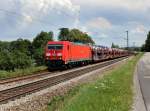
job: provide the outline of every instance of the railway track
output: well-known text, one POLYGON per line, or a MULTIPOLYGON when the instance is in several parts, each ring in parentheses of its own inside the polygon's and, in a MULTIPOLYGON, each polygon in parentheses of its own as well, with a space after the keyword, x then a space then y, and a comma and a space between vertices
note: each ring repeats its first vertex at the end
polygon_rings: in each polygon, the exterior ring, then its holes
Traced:
POLYGON ((51 74, 51 72, 46 71, 44 72, 32 75, 28 75, 21 77, 16 77, 3 79, 0 79, 0 85, 3 85, 9 83, 20 81, 29 79, 34 78, 45 76, 51 74))
POLYGON ((64 82, 73 78, 83 75, 87 73, 104 67, 120 61, 126 58, 127 57, 123 57, 123 58, 116 59, 104 62, 99 64, 93 65, 90 67, 85 68, 73 71, 58 75, 55 75, 49 78, 41 80, 34 82, 19 86, 4 90, 0 91, 0 104, 3 104, 8 102, 9 101, 14 100, 16 99, 27 95, 41 90, 49 87, 53 86, 62 82, 64 82))
MULTIPOLYGON (((17 82, 25 80, 28 80, 31 79, 29 80, 34 79, 39 79, 46 76, 53 75, 57 73, 67 71, 65 70, 58 70, 60 71, 56 70, 58 71, 55 70, 50 72, 47 70, 43 70, 45 71, 40 72, 42 73, 38 72, 37 74, 33 74, 19 77, 15 77, 11 78, 0 79, 0 85, 10 84, 14 82, 17 82)), ((78 67, 74 67, 76 68, 71 68, 73 69, 80 68, 78 67)))

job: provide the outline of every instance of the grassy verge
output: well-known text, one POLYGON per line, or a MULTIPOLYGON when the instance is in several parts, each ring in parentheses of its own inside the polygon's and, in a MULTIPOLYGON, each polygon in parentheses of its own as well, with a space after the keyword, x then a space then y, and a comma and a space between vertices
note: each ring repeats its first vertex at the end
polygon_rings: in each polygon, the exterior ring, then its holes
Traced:
POLYGON ((47 67, 45 66, 41 66, 37 67, 31 67, 26 69, 22 69, 18 70, 20 69, 14 71, 14 72, 1 71, 0 69, 0 79, 4 79, 9 78, 18 77, 27 75, 31 75, 31 74, 39 72, 47 69, 47 67))
POLYGON ((138 55, 127 62, 127 63, 116 68, 111 71, 107 72, 107 73, 103 78, 96 81, 92 83, 81 85, 83 86, 79 86, 70 91, 69 93, 64 96, 59 96, 54 98, 49 104, 47 109, 45 110, 50 111, 129 111, 131 108, 133 96, 132 88, 133 84, 133 76, 134 68, 137 62, 142 55, 143 54, 140 54, 138 55))

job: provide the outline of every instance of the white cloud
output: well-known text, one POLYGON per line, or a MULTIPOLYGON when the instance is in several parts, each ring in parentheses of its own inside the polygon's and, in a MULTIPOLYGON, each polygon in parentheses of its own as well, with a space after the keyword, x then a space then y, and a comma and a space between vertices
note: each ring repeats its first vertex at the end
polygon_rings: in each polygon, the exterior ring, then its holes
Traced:
POLYGON ((5 26, 4 27, 3 30, 1 27, 0 31, 0 33, 2 29, 1 37, 6 36, 12 37, 13 36, 17 38, 22 36, 27 37, 33 38, 37 33, 42 30, 47 31, 52 30, 55 32, 61 27, 73 27, 78 26, 80 21, 77 21, 78 19, 80 7, 79 5, 75 5, 70 1, 72 0, 1 0, 0 3, 0 9, 4 9, 4 11, 0 11, 0 24, 5 26), (13 27, 13 29, 11 28, 9 27, 13 27))
POLYGON ((72 0, 74 3, 84 5, 91 5, 89 6, 95 5, 93 6, 107 7, 122 8, 130 10, 141 10, 139 11, 144 10, 149 10, 150 6, 150 4, 149 0, 72 0))
POLYGON ((100 35, 101 38, 108 38, 108 35, 107 35, 103 33, 103 34, 100 35))
POLYGON ((109 20, 106 20, 108 19, 101 17, 97 17, 99 18, 95 18, 89 21, 87 24, 88 27, 98 29, 109 29, 113 26, 112 25, 109 20))
POLYGON ((144 25, 140 24, 136 26, 135 29, 134 28, 131 32, 135 34, 137 33, 142 34, 146 33, 146 27, 144 25))
POLYGON ((25 16, 22 17, 23 22, 27 22, 31 23, 33 20, 34 19, 42 19, 44 21, 49 21, 53 22, 52 19, 53 18, 57 16, 60 16, 65 14, 68 18, 69 19, 75 19, 77 18, 78 12, 80 10, 79 6, 72 4, 73 3, 69 0, 16 0, 12 1, 12 2, 16 8, 15 12, 25 15, 25 16), (71 18, 72 14, 74 17, 74 18, 73 17, 71 18), (45 18, 48 16, 49 16, 49 18, 45 18))
MULTIPOLYGON (((148 27, 150 15, 149 17, 150 1, 148 0, 0 0, 0 7, 9 11, 16 12, 25 16, 17 16, 2 12, 0 12, 0 23, 3 27, 1 33, 1 37, 7 36, 16 38, 21 37, 32 37, 38 33, 42 30, 47 31, 52 30, 58 34, 58 28, 63 27, 74 28, 78 28, 85 32, 87 32, 97 41, 104 44, 110 43, 112 42, 111 37, 122 37, 126 36, 124 31, 129 30, 132 41, 137 39, 138 36, 140 42, 145 40, 140 36, 144 37, 146 32, 149 27, 148 27), (34 21, 37 20, 44 22, 49 25, 47 25, 40 23, 34 21), (104 38, 103 41, 101 41, 101 38, 104 38), (79 15, 80 13, 80 21, 79 19, 79 15)), ((121 39, 123 43, 125 42, 121 39)), ((115 41, 118 42, 120 41, 115 41)))
POLYGON ((31 23, 33 21, 32 17, 28 15, 24 15, 24 18, 25 22, 31 23))

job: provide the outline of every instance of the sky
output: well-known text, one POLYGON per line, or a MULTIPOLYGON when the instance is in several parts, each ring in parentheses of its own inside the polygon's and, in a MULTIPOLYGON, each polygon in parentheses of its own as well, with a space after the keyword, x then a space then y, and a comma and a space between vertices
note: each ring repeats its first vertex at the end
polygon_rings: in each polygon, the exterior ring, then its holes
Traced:
POLYGON ((20 38, 32 40, 36 35, 42 31, 53 31, 55 36, 55 41, 59 32, 59 28, 63 27, 72 28, 77 28, 89 34, 94 40, 98 45, 111 46, 112 42, 122 47, 126 47, 126 35, 127 37, 126 31, 129 30, 129 46, 141 46, 145 42, 147 34, 150 28, 149 24, 150 24, 150 0, 0 0, 0 41, 11 41, 20 38))

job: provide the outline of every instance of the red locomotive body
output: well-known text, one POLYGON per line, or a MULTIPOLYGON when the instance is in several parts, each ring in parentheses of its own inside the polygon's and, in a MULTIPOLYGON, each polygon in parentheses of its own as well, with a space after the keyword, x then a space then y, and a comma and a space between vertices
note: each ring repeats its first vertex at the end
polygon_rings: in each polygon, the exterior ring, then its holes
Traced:
POLYGON ((122 50, 120 49, 110 48, 102 46, 98 46, 94 45, 92 46, 80 44, 73 43, 68 41, 49 41, 47 45, 45 51, 45 58, 49 69, 54 68, 66 66, 70 66, 82 64, 88 64, 90 62, 98 62, 103 60, 114 59, 120 57, 126 56, 128 55, 128 51, 122 50))
POLYGON ((78 63, 83 63, 92 61, 92 54, 91 47, 87 45, 80 44, 76 44, 68 41, 51 41, 53 42, 48 42, 48 43, 46 47, 46 51, 45 56, 47 63, 49 67, 55 67, 60 66, 73 64, 78 63))

